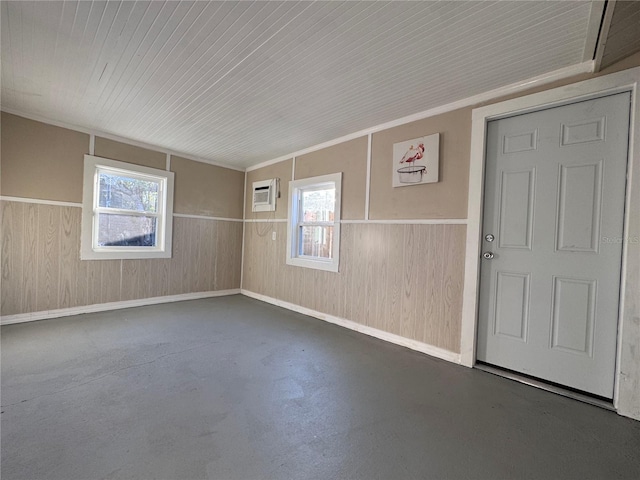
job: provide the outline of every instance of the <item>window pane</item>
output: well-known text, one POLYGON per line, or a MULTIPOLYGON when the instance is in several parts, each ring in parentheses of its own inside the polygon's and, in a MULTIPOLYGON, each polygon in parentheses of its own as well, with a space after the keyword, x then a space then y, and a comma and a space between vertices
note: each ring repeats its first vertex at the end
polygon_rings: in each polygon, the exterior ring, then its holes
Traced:
POLYGON ((302 203, 302 216, 301 221, 306 222, 311 222, 334 221, 335 205, 335 188, 327 188, 319 190, 303 190, 301 195, 302 203))
POLYGON ((300 233, 300 248, 299 255, 308 256, 330 259, 332 258, 333 235, 334 227, 332 226, 302 226, 300 233))
POLYGON ((131 246, 156 247, 156 237, 157 219, 153 217, 136 216, 105 214, 99 214, 98 238, 98 246, 131 246))
POLYGON ((158 205, 159 182, 129 177, 110 173, 99 172, 99 207, 105 207, 123 209, 144 212, 156 213, 158 205))

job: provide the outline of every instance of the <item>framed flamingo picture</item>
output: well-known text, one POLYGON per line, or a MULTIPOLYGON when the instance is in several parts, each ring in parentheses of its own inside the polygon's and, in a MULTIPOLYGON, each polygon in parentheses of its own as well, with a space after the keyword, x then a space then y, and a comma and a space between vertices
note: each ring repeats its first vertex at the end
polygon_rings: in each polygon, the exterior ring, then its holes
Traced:
POLYGON ((397 143, 393 144, 393 160, 392 183, 393 187, 401 187, 422 184, 438 182, 439 174, 439 133, 397 143))

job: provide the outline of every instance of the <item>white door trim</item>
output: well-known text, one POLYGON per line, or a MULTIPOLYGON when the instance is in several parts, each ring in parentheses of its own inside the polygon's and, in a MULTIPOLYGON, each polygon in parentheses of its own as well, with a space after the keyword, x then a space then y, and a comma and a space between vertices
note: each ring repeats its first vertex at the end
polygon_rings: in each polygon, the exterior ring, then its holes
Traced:
MULTIPOLYGON (((558 106, 604 95, 627 91, 631 91, 632 99, 626 198, 625 205, 624 233, 625 239, 636 238, 640 227, 630 213, 632 196, 635 200, 640 194, 639 180, 633 181, 633 171, 640 172, 640 156, 635 152, 640 152, 640 137, 637 133, 637 121, 640 117, 640 101, 638 97, 638 84, 640 80, 640 67, 635 68, 526 96, 474 109, 472 115, 472 130, 469 181, 468 212, 464 289, 461 334, 461 364, 472 367, 476 360, 476 349, 477 317, 479 297, 479 275, 485 156, 486 128, 488 121, 537 110, 558 106)), ((626 282, 639 267, 640 261, 628 252, 628 241, 624 241, 620 305, 619 336, 625 322, 631 322, 631 312, 625 310, 626 282)), ((618 341, 616 380, 614 391, 614 407, 617 402, 620 376, 620 358, 622 342, 618 341)))

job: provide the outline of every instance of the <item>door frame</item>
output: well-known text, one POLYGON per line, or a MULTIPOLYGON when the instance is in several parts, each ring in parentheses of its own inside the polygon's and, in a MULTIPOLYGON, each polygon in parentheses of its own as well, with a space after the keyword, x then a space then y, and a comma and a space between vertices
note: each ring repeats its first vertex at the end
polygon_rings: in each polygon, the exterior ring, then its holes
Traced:
MULTIPOLYGON (((640 135, 635 134, 640 117, 640 100, 638 96, 638 85, 640 81, 640 66, 620 72, 607 75, 533 94, 473 109, 469 179, 468 211, 461 335, 461 364, 471 367, 475 364, 479 298, 481 230, 482 221, 487 123, 494 120, 559 106, 621 92, 631 91, 630 128, 623 237, 622 268, 619 305, 618 335, 613 406, 618 409, 621 372, 622 338, 627 334, 632 341, 632 317, 638 315, 638 292, 640 288, 637 273, 640 268, 640 259, 629 252, 629 240, 637 244, 640 233, 640 222, 637 207, 631 212, 631 206, 640 204, 640 135)), ((632 417, 640 412, 629 412, 632 417)))

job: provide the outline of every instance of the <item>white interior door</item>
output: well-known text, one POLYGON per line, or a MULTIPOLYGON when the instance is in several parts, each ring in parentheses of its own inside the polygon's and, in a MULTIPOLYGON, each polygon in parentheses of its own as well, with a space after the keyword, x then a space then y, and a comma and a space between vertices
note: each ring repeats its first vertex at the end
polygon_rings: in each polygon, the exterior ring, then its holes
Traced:
POLYGON ((630 103, 630 93, 627 92, 493 121, 487 126, 487 148, 477 355, 478 360, 604 397, 613 398, 617 335, 630 103))

